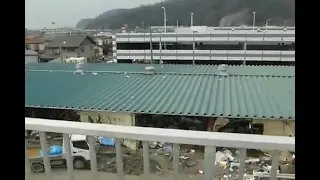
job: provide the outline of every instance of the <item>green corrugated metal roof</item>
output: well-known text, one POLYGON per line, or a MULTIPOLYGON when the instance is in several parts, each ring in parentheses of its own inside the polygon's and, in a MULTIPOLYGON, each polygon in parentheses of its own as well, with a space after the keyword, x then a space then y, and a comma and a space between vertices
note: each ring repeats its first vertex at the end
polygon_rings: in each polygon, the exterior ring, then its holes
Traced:
MULTIPOLYGON (((234 75, 226 77, 222 77, 211 74, 201 74, 203 75, 171 73, 148 75, 141 73, 99 73, 74 74, 70 72, 42 71, 26 71, 25 87, 25 107, 39 107, 84 110, 97 110, 115 112, 148 113, 153 114, 183 115, 202 116, 252 118, 256 118, 295 119, 295 77, 252 76, 234 75)), ((192 66, 183 66, 190 68, 192 66)))
MULTIPOLYGON (((264 75, 273 76, 295 76, 295 67, 291 66, 230 66, 229 69, 230 74, 241 75, 259 75, 266 76, 264 75)), ((154 65, 156 68, 156 72, 161 73, 206 73, 206 74, 210 73, 214 74, 217 73, 217 67, 219 66, 213 65, 195 65, 197 66, 189 65, 173 65, 165 64, 163 65, 154 65)), ((86 71, 107 71, 130 72, 143 72, 147 65, 139 64, 127 64, 109 63, 111 64, 105 63, 91 63, 84 65, 86 71)), ((56 64, 52 63, 49 64, 45 63, 39 63, 37 64, 27 64, 28 70, 48 70, 71 71, 75 71, 76 67, 75 64, 59 63, 56 64)))

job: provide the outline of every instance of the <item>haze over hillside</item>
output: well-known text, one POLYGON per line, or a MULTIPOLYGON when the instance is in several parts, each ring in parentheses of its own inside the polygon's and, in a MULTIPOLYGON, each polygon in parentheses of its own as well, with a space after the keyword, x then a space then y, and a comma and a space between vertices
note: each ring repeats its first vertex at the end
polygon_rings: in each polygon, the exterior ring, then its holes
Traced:
POLYGON ((256 12, 256 26, 263 25, 268 18, 272 20, 268 23, 271 25, 289 26, 295 24, 295 0, 213 0, 168 0, 163 3, 156 3, 152 5, 146 5, 130 9, 116 9, 102 13, 102 14, 95 18, 87 21, 87 28, 106 28, 116 29, 121 28, 123 24, 128 24, 129 27, 133 27, 145 25, 145 27, 150 25, 155 26, 163 26, 163 11, 162 6, 166 7, 167 15, 167 25, 175 25, 178 19, 180 25, 190 26, 190 12, 194 12, 194 25, 221 26, 227 26, 252 25, 252 12, 256 12))

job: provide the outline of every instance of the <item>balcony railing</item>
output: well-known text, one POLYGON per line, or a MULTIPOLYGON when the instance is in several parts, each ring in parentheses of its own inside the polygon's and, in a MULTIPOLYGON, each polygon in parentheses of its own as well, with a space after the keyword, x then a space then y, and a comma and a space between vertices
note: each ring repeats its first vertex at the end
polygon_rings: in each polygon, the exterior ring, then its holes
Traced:
MULTIPOLYGON (((269 176, 271 180, 275 180, 282 175, 278 173, 279 157, 280 151, 295 151, 295 137, 289 137, 268 136, 260 135, 237 134, 229 133, 205 132, 168 129, 123 126, 75 122, 53 120, 30 118, 25 118, 25 130, 35 130, 40 132, 40 138, 41 148, 44 152, 48 151, 46 132, 50 132, 63 133, 63 137, 66 142, 70 141, 69 134, 75 134, 88 135, 91 162, 90 164, 91 168, 92 180, 98 180, 97 156, 96 155, 95 143, 91 137, 95 136, 112 137, 116 139, 115 147, 116 151, 117 180, 124 180, 121 140, 128 139, 138 140, 143 142, 143 164, 144 170, 143 179, 147 180, 150 179, 149 160, 149 142, 167 142, 173 144, 173 158, 172 162, 174 175, 174 179, 179 179, 179 153, 178 144, 188 144, 205 146, 204 163, 204 180, 212 180, 215 175, 215 157, 216 147, 221 147, 236 148, 240 150, 238 179, 243 180, 244 176, 246 152, 247 149, 253 149, 270 150, 274 152, 272 156, 272 165, 269 176)), ((70 143, 65 143, 66 152, 65 157, 67 164, 68 180, 74 180, 73 160, 71 154, 70 143)), ((49 157, 47 153, 43 153, 43 162, 45 169, 46 179, 51 180, 53 179, 49 157)), ((26 146, 26 156, 25 160, 26 176, 26 180, 30 180, 31 173, 30 168, 30 164, 27 151, 27 143, 26 146)), ((288 178, 294 179, 294 175, 288 178)))

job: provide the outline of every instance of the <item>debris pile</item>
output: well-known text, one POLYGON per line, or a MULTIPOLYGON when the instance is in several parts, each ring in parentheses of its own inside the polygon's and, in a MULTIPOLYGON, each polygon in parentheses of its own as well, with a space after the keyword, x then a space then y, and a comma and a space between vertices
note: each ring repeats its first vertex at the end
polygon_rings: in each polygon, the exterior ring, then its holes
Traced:
MULTIPOLYGON (((237 179, 239 170, 240 163, 239 158, 239 152, 237 149, 233 154, 229 149, 225 149, 222 151, 216 151, 216 159, 215 163, 217 172, 217 179, 224 180, 233 179, 237 179)), ((259 179, 263 177, 267 177, 270 173, 271 169, 271 156, 263 156, 258 158, 246 158, 245 162, 244 179, 249 180, 259 179)), ((294 163, 295 156, 294 154, 285 161, 279 161, 278 173, 280 173, 285 177, 294 177, 295 170, 294 163)), ((204 174, 203 170, 199 170, 199 174, 204 174)))
MULTIPOLYGON (((240 154, 239 150, 221 148, 216 153, 215 160, 216 180, 225 180, 236 179, 238 178, 240 162, 240 154)), ((149 153, 150 165, 150 174, 165 174, 173 170, 172 164, 173 156, 173 144, 167 143, 151 142, 149 145, 150 149, 149 153)), ((270 177, 271 165, 271 156, 260 152, 253 150, 247 150, 247 156, 245 160, 244 180, 258 180, 266 177, 270 177)), ((195 146, 189 147, 182 145, 179 148, 179 169, 180 173, 191 174, 204 174, 204 157, 203 149, 195 146)), ((123 170, 125 174, 134 175, 139 175, 143 174, 143 154, 142 149, 136 151, 132 151, 123 154, 123 170)), ((295 162, 295 156, 292 152, 285 160, 279 160, 278 172, 281 177, 289 179, 294 178, 295 168, 294 164, 295 162)), ((117 169, 115 152, 114 155, 109 157, 98 158, 98 167, 100 171, 116 173, 117 169)))
MULTIPOLYGON (((138 153, 130 154, 124 154, 123 157, 123 170, 124 174, 131 175, 139 175, 143 174, 143 157, 141 152, 136 152, 138 153)), ((116 158, 114 153, 114 155, 109 157, 102 157, 98 158, 98 169, 99 171, 115 173, 117 172, 116 158)), ((150 173, 155 174, 161 173, 162 172, 161 167, 158 163, 158 162, 150 158, 150 173)))

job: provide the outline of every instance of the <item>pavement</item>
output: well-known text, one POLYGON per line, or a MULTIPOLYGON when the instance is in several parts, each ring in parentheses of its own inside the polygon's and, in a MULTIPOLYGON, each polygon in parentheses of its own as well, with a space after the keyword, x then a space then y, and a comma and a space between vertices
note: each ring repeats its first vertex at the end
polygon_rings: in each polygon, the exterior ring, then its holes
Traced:
MULTIPOLYGON (((52 174, 53 180, 68 180, 67 171, 64 169, 54 169, 56 170, 52 170, 52 174)), ((87 180, 91 179, 91 172, 89 171, 80 170, 76 170, 74 174, 75 174, 75 180, 87 180)), ((194 175, 181 174, 179 178, 181 180, 198 180, 203 179, 203 175, 200 174, 194 175)), ((150 175, 150 180, 174 180, 174 176, 172 174, 168 174, 164 176, 160 175, 150 175)), ((98 172, 100 180, 115 179, 117 178, 116 174, 112 173, 100 172, 98 172)), ((45 173, 41 173, 37 174, 31 174, 31 178, 29 179, 36 180, 41 180, 45 179, 45 173)), ((139 180, 143 179, 143 175, 138 176, 130 175, 125 175, 125 180, 139 180)))

